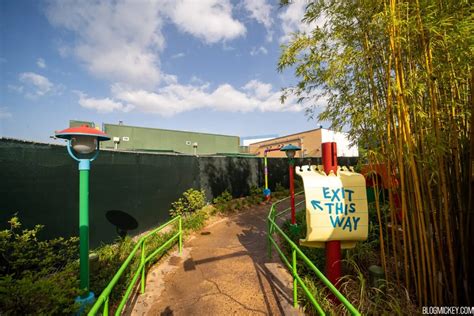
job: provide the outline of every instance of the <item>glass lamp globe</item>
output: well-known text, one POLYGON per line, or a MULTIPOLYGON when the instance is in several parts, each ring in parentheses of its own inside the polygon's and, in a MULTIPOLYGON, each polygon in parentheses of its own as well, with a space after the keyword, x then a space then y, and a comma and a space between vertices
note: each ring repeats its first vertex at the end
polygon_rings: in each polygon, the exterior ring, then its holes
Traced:
POLYGON ((71 143, 72 147, 77 153, 82 154, 88 154, 94 152, 97 148, 97 137, 93 136, 81 135, 76 135, 72 137, 71 138, 71 143))
POLYGON ((287 157, 290 158, 290 159, 295 157, 296 151, 294 150, 287 150, 286 153, 287 157))

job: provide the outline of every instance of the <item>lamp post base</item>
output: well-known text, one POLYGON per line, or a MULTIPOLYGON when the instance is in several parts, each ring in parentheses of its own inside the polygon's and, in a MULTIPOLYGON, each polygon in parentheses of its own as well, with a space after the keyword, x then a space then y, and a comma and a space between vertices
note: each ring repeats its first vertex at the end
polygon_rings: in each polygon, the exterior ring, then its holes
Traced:
POLYGON ((290 224, 290 232, 294 235, 296 235, 300 233, 301 229, 301 227, 296 224, 290 224))
POLYGON ((82 297, 80 296, 75 299, 75 302, 79 303, 80 306, 78 311, 77 311, 76 315, 80 315, 84 314, 85 309, 88 305, 92 305, 95 301, 95 296, 93 292, 90 292, 86 295, 88 296, 82 297))

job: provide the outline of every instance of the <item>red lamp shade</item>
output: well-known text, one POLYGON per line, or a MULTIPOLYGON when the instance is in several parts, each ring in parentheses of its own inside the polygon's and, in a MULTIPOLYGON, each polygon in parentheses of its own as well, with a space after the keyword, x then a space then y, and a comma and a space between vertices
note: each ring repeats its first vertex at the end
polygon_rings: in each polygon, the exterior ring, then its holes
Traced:
POLYGON ((76 152, 83 154, 87 154, 92 152, 97 149, 98 142, 108 140, 111 138, 108 135, 101 131, 90 127, 85 125, 78 127, 73 127, 65 129, 61 131, 55 131, 56 137, 65 139, 70 140, 73 148, 76 152))

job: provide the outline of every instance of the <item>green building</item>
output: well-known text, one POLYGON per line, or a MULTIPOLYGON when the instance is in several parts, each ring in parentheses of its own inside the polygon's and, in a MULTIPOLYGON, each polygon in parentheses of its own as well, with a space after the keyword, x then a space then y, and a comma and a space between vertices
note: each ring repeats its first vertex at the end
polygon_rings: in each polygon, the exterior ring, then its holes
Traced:
MULTIPOLYGON (((223 135, 162 129, 131 126, 120 124, 108 124, 104 123, 102 130, 111 137, 110 141, 101 142, 101 148, 108 149, 130 151, 174 152, 183 154, 196 155, 223 153, 228 154, 238 154, 240 147, 240 138, 236 136, 223 135)), ((70 121, 70 126, 76 126, 80 124, 93 124, 92 122, 70 121)))

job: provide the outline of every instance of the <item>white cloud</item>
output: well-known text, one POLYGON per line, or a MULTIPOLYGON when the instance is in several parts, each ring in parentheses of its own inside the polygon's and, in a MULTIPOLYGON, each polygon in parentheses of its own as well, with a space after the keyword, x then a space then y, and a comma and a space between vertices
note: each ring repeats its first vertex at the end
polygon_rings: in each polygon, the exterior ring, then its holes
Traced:
POLYGON ((20 85, 18 85, 8 84, 7 86, 10 91, 12 91, 22 94, 24 90, 24 87, 20 85))
POLYGON ((46 68, 46 64, 44 59, 42 58, 38 58, 36 62, 36 63, 38 67, 43 69, 46 68))
POLYGON ((257 80, 252 80, 242 87, 245 90, 250 92, 256 97, 259 99, 265 99, 271 96, 272 94, 272 86, 271 84, 263 83, 257 80))
POLYGON ((79 91, 75 91, 79 96, 79 103, 82 107, 95 110, 100 113, 109 113, 114 111, 118 111, 127 112, 133 109, 133 106, 129 105, 124 105, 123 103, 115 101, 109 98, 98 99, 89 97, 85 94, 79 91))
POLYGON ((264 25, 267 30, 270 30, 273 22, 271 15, 271 5, 265 0, 244 0, 244 5, 245 9, 251 13, 251 17, 255 19, 258 22, 264 25))
POLYGON ((12 114, 9 112, 7 107, 1 107, 0 105, 0 119, 3 119, 12 117, 12 114))
MULTIPOLYGON (((115 82, 125 82, 129 84, 152 87, 160 81, 159 59, 157 53, 164 48, 164 38, 161 32, 163 22, 160 13, 160 3, 153 1, 113 1, 109 0, 89 2, 85 1, 72 1, 52 0, 47 9, 47 17, 52 25, 65 28, 77 34, 77 39, 71 50, 74 55, 82 61, 89 72, 98 77, 108 79, 115 82)), ((63 46, 62 51, 69 50, 63 46)))
POLYGON ((186 54, 182 52, 175 54, 170 57, 173 59, 182 58, 186 56, 186 54))
POLYGON ((300 111, 304 108, 295 102, 293 98, 288 99, 285 104, 281 104, 279 99, 280 95, 280 91, 273 91, 271 84, 263 83, 256 80, 252 80, 239 90, 228 84, 223 84, 219 86, 213 91, 209 91, 209 84, 197 85, 183 85, 176 83, 161 88, 156 91, 149 91, 141 89, 129 89, 120 85, 112 85, 112 93, 115 99, 125 103, 133 105, 137 110, 144 112, 157 114, 168 117, 180 113, 197 109, 211 109, 219 111, 235 112, 266 111, 300 111))
POLYGON ((305 12, 306 7, 310 1, 307 0, 294 0, 291 4, 287 5, 285 10, 281 13, 278 16, 281 21, 281 25, 283 34, 280 38, 281 43, 287 42, 292 38, 292 33, 299 32, 308 33, 316 27, 323 27, 326 21, 324 16, 310 23, 306 23, 302 22, 305 12))
MULTIPOLYGON (((27 72, 19 74, 19 79, 23 84, 27 85, 30 89, 34 90, 33 95, 31 92, 27 92, 27 96, 31 97, 42 96, 55 92, 55 85, 47 78, 41 75, 31 72, 27 72)), ((17 90, 19 91, 23 91, 23 87, 17 90)))
MULTIPOLYGON (((162 30, 165 21, 171 21, 176 24, 177 28, 198 38, 207 43, 213 43, 230 40, 246 34, 245 26, 232 16, 233 6, 229 0, 180 0, 144 1, 126 0, 122 1, 106 0, 89 1, 51 0, 48 5, 46 11, 47 18, 52 25, 70 30, 76 37, 75 43, 69 45, 61 44, 59 50, 63 58, 72 55, 79 59, 90 73, 99 78, 106 79, 113 83, 121 83, 137 88, 154 89, 166 80, 168 75, 164 74, 160 68, 160 55, 165 45, 165 39, 162 30)), ((185 55, 181 53, 172 57, 177 58, 185 55)))
POLYGON ((191 34, 196 37, 201 39, 210 44, 225 40, 230 40, 245 35, 246 29, 244 25, 232 17, 232 11, 233 7, 229 0, 179 0, 172 2, 172 5, 166 6, 168 14, 179 30, 191 34))
POLYGON ((205 86, 205 88, 209 87, 210 83, 205 81, 199 77, 195 75, 193 75, 190 80, 190 83, 203 87, 205 86))
POLYGON ((266 55, 268 54, 268 50, 265 47, 261 46, 259 47, 252 47, 250 54, 251 56, 255 56, 261 54, 266 55))

